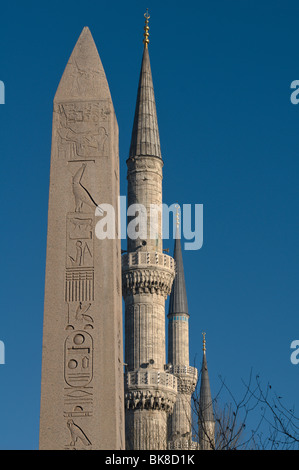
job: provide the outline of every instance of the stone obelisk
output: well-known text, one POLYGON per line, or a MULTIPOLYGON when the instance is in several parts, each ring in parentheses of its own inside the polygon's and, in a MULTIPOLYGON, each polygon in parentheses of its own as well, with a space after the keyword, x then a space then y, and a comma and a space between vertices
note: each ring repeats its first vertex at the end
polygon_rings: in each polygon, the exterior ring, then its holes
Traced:
POLYGON ((43 341, 40 431, 40 449, 123 449, 125 445, 124 436, 124 408, 123 367, 120 242, 118 235, 119 159, 118 150, 118 127, 108 84, 101 61, 89 29, 85 26, 68 62, 54 99, 49 202, 45 294, 43 341), (115 239, 98 239, 94 227, 103 215, 97 207, 104 203, 112 205, 115 210, 115 239))

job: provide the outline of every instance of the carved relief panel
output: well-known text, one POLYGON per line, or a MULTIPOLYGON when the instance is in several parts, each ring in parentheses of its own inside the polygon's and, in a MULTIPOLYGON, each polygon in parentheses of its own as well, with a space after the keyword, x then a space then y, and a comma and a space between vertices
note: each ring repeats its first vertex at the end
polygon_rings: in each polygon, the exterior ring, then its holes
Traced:
POLYGON ((61 103, 56 105, 55 110, 59 117, 57 130, 58 138, 57 146, 58 158, 64 158, 68 160, 83 160, 92 158, 105 157, 109 156, 108 121, 108 117, 110 110, 105 102, 94 101, 90 102, 82 101, 78 101, 71 103, 61 103))
POLYGON ((88 385, 91 382, 93 373, 93 344, 92 337, 85 331, 79 331, 81 330, 70 333, 65 342, 65 365, 64 369, 65 373, 65 382, 72 387, 80 386, 80 387, 88 385))

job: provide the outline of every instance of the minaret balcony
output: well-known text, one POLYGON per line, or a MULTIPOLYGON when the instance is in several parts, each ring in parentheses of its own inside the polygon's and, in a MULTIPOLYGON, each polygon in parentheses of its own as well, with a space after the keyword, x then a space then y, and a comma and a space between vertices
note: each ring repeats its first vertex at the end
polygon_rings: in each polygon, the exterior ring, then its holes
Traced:
POLYGON ((170 296, 173 281, 175 276, 175 260, 170 256, 162 253, 154 252, 143 252, 134 252, 123 255, 122 260, 122 278, 123 296, 147 293, 161 295, 166 299, 169 294, 170 296))
POLYGON ((153 409, 165 411, 171 413, 176 399, 177 391, 177 378, 170 373, 157 370, 137 370, 126 372, 125 400, 127 409, 153 409))
POLYGON ((180 365, 170 365, 169 370, 177 379, 178 393, 182 393, 191 394, 194 392, 197 382, 198 378, 198 372, 196 368, 190 366, 180 365))

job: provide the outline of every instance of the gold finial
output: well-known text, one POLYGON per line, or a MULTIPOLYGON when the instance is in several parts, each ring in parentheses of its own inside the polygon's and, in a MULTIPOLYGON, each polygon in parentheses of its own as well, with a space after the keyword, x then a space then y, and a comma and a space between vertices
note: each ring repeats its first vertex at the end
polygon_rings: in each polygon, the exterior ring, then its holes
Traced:
POLYGON ((143 45, 144 43, 145 48, 147 48, 149 43, 149 28, 148 24, 149 22, 150 16, 148 12, 148 8, 147 7, 146 12, 144 15, 145 19, 144 36, 143 45))
POLYGON ((204 332, 202 333, 203 337, 203 351, 205 354, 206 350, 206 338, 205 340, 206 333, 204 332))

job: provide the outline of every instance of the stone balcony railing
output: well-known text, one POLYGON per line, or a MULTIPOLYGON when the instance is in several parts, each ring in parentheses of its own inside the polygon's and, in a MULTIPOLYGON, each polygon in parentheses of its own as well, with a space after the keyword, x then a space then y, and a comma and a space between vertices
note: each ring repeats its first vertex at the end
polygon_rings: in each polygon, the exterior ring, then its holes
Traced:
POLYGON ((171 365, 169 368, 169 372, 173 374, 173 375, 177 377, 178 389, 178 393, 193 393, 195 389, 197 383, 198 377, 198 372, 196 368, 190 366, 178 365, 171 365))
POLYGON ((168 449, 171 450, 198 450, 199 448, 199 446, 197 442, 191 440, 180 438, 179 439, 171 441, 168 442, 168 449))
POLYGON ((163 253, 153 252, 144 252, 141 251, 137 252, 129 253, 122 256, 122 276, 123 296, 147 293, 162 295, 166 298, 171 292, 172 285, 175 275, 175 262, 173 258, 163 253))
POLYGON ((192 376, 194 376, 196 379, 197 381, 198 373, 198 372, 196 368, 190 366, 180 365, 170 365, 169 369, 169 373, 170 372, 175 375, 182 375, 186 374, 192 376))
POLYGON ((147 386, 159 386, 159 388, 163 388, 170 389, 176 391, 177 387, 177 378, 172 374, 167 372, 156 370, 138 370, 136 371, 131 371, 127 372, 126 377, 126 383, 128 387, 134 386, 138 388, 141 386, 149 387, 147 386))
POLYGON ((127 253, 122 256, 122 263, 123 269, 135 267, 158 266, 162 267, 167 268, 172 271, 175 269, 175 263, 174 259, 170 256, 163 253, 154 252, 136 251, 138 252, 127 253))

